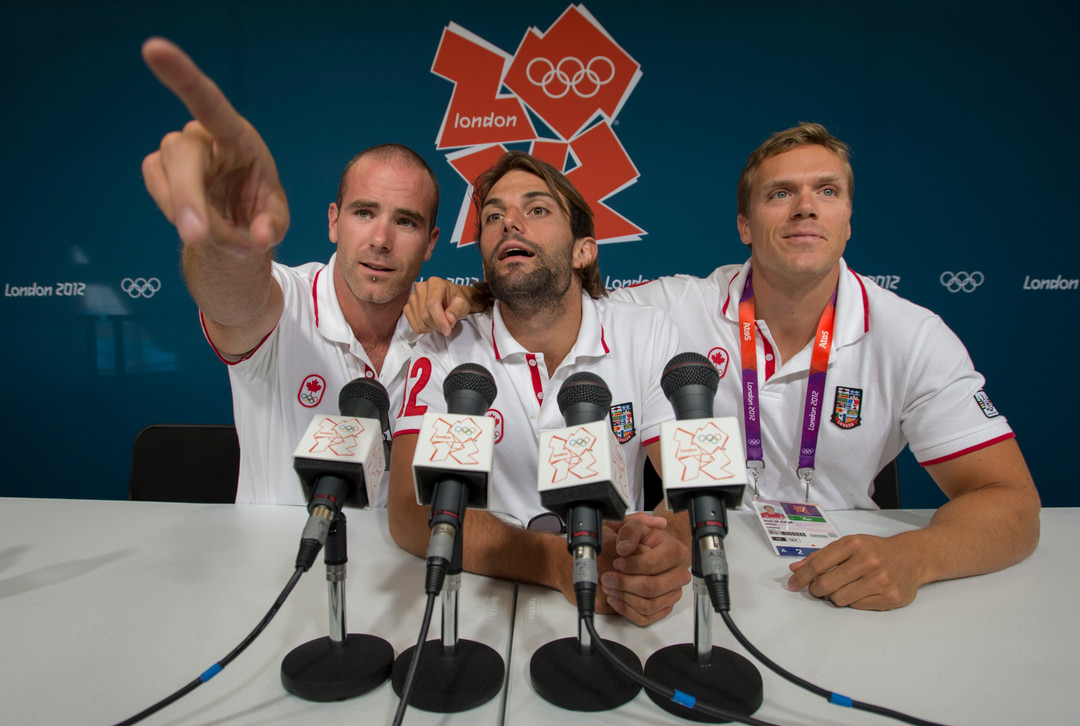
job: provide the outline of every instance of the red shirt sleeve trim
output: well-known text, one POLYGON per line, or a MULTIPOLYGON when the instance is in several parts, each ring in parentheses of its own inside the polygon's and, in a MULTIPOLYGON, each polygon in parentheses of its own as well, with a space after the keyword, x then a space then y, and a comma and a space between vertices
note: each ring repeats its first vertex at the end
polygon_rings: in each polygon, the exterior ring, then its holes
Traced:
POLYGON ((418 429, 405 429, 403 430, 399 430, 393 433, 393 438, 397 438, 400 435, 404 435, 409 434, 414 435, 418 435, 420 430, 418 429))
POLYGON ((660 440, 660 436, 659 435, 646 440, 642 441, 642 446, 647 446, 660 440))
POLYGON ((1001 442, 1010 439, 1015 438, 1015 432, 1010 432, 1003 435, 948 455, 924 462, 919 462, 921 466, 925 467, 951 460, 1001 442))
POLYGON ((249 359, 266 341, 276 329, 277 325, 251 350, 236 360, 230 360, 223 356, 210 337, 207 330, 204 316, 201 310, 199 312, 200 322, 205 338, 220 361, 229 366, 237 365, 249 359))

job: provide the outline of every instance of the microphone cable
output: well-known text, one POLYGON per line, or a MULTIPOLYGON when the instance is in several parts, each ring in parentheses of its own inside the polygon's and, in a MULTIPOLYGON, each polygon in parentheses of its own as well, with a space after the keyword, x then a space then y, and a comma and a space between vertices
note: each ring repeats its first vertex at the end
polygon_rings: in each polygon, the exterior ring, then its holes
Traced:
POLYGON ((811 683, 789 672, 771 660, 755 647, 736 626, 730 615, 730 598, 727 577, 707 579, 709 596, 715 612, 720 615, 728 629, 743 647, 760 662, 778 675, 799 687, 821 697, 835 705, 869 712, 918 726, 942 726, 938 723, 921 719, 901 712, 855 700, 851 698, 828 690, 811 683))
POLYGON ((132 717, 118 723, 117 726, 127 726, 137 723, 183 697, 201 685, 215 676, 244 651, 269 624, 297 583, 301 576, 306 570, 301 567, 297 567, 286 585, 268 612, 250 634, 235 648, 223 658, 215 663, 198 677, 172 694, 132 717))
POLYGON ((404 717, 420 660, 421 651, 426 639, 438 591, 428 593, 426 606, 418 638, 405 680, 402 687, 399 703, 391 726, 400 726, 404 717))
POLYGON ((590 635, 592 644, 623 674, 646 689, 682 705, 690 711, 696 711, 721 721, 737 722, 754 726, 778 726, 773 723, 726 711, 699 700, 690 694, 672 688, 657 682, 629 667, 613 654, 598 634, 591 615, 585 615, 581 617, 590 635))
POLYGON ((732 634, 744 648, 766 667, 790 682, 825 699, 834 705, 862 710, 918 726, 942 726, 939 723, 921 719, 904 713, 856 700, 817 686, 787 671, 769 659, 745 637, 732 620, 728 611, 717 611, 732 634))
POLYGON ((659 683, 629 667, 611 651, 596 631, 594 621, 596 588, 595 583, 579 582, 574 583, 579 620, 585 624, 591 639, 591 644, 596 646, 603 656, 623 674, 646 689, 676 703, 721 721, 733 721, 755 726, 777 726, 772 723, 730 712, 698 700, 694 696, 659 683))

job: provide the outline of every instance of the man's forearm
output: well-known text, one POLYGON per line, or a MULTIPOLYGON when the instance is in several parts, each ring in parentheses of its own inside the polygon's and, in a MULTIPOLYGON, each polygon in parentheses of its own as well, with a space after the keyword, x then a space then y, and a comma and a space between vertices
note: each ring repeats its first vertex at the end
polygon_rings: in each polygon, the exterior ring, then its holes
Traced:
POLYGON ((897 536, 917 546, 924 565, 923 582, 955 578, 995 571, 1019 562, 1033 552, 1039 540, 1039 496, 1015 439, 1008 439, 952 460, 927 466, 927 470, 950 499, 937 511, 926 529, 897 536))
POLYGON ((564 590, 571 577, 571 560, 565 536, 527 530, 505 523, 489 512, 470 510, 465 518, 463 548, 463 565, 467 571, 564 590))
POLYGON ((239 327, 251 324, 263 314, 270 300, 272 286, 271 253, 254 253, 245 258, 237 258, 213 244, 197 247, 185 246, 183 254, 183 266, 185 281, 193 298, 206 318, 222 326, 239 327))
POLYGON ((1039 540, 1039 501, 1022 490, 1005 484, 984 487, 953 499, 937 510, 926 528, 896 536, 915 548, 922 563, 923 573, 920 580, 924 583, 993 572, 1020 562, 1033 552, 1039 540))
MULTIPOLYGON (((463 568, 470 572, 562 589, 570 575, 570 556, 567 551, 565 538, 553 534, 529 531, 506 524, 489 512, 477 510, 467 510, 462 529, 458 534, 462 543, 463 568)), ((398 545, 417 556, 425 557, 430 534, 427 524, 428 508, 411 502, 404 506, 398 502, 391 523, 391 533, 398 545)))

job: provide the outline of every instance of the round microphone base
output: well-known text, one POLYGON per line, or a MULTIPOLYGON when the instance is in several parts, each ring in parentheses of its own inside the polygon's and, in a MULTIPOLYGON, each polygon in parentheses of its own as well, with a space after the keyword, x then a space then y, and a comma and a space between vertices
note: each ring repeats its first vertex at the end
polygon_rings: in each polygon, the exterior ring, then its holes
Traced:
MULTIPOLYGON (((534 653, 530 662, 530 675, 533 687, 540 696, 555 705, 568 710, 594 712, 613 709, 633 699, 641 689, 640 685, 615 667, 608 659, 595 648, 584 654, 577 638, 566 638, 546 643, 534 653)), ((619 660, 638 673, 642 672, 641 660, 628 647, 604 639, 605 644, 619 660)))
MULTIPOLYGON (((710 663, 703 665, 699 662, 695 644, 685 643, 666 647, 653 654, 646 662, 644 670, 645 676, 689 694, 710 705, 741 716, 747 716, 755 712, 763 703, 763 686, 760 673, 754 664, 740 654, 713 645, 710 663)), ((725 723, 730 720, 712 716, 690 709, 650 691, 647 695, 662 709, 688 720, 707 723, 725 723)))
POLYGON ((293 649, 282 661, 281 678, 284 688, 290 693, 306 700, 324 702, 348 699, 369 692, 385 682, 390 675, 394 658, 393 647, 385 640, 372 635, 348 634, 344 643, 324 637, 309 641, 293 649))
MULTIPOLYGON (((502 657, 489 646, 471 640, 458 640, 453 647, 445 648, 441 640, 429 640, 423 644, 408 705, 425 711, 439 713, 454 713, 464 711, 485 703, 501 691, 505 671, 502 657)), ((391 684, 400 698, 415 650, 413 646, 402 652, 393 665, 391 684)))

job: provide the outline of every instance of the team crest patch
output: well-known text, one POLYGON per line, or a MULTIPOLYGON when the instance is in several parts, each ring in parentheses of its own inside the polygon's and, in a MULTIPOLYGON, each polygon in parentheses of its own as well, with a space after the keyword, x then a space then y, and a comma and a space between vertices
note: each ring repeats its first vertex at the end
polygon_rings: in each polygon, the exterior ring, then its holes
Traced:
POLYGON ((837 386, 833 412, 830 420, 842 429, 851 429, 861 425, 861 403, 863 395, 862 389, 837 386))
POLYGON ((708 357, 715 367, 720 378, 725 376, 730 357, 727 351, 721 347, 716 347, 709 351, 708 357))
POLYGON ((1000 414, 985 392, 983 390, 979 390, 974 396, 975 400, 978 404, 987 418, 993 418, 999 416, 1000 414))
POLYGON ((320 403, 324 394, 326 386, 325 381, 322 377, 316 374, 313 374, 306 377, 301 384, 298 394, 298 399, 301 404, 306 407, 315 407, 320 403))
POLYGON ((627 402, 615 405, 610 408, 610 414, 612 430, 617 440, 621 443, 625 443, 631 440, 635 433, 635 427, 632 407, 632 403, 627 402))

